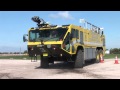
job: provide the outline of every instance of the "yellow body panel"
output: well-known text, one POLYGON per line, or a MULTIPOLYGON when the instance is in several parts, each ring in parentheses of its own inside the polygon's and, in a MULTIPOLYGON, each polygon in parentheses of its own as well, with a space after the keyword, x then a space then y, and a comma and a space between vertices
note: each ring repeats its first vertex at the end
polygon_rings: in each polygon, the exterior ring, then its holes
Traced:
MULTIPOLYGON (((45 45, 50 44, 62 44, 62 41, 50 41, 52 42, 49 41, 47 42, 43 42, 45 45)), ((41 44, 41 42, 28 42, 28 45, 37 45, 41 44)))
MULTIPOLYGON (((103 54, 105 51, 105 46, 103 46, 103 38, 105 38, 105 36, 103 35, 101 35, 97 33, 92 31, 93 30, 88 30, 81 27, 80 26, 70 25, 70 28, 76 29, 80 32, 80 31, 83 32, 83 37, 84 45, 79 44, 81 43, 76 43, 74 46, 76 50, 75 51, 74 53, 70 52, 70 54, 76 54, 77 49, 80 45, 81 46, 84 48, 95 48, 99 47, 103 48, 103 54)), ((73 41, 77 39, 75 38, 73 39, 71 40, 73 41)), ((76 40, 80 40, 80 34, 79 35, 79 39, 76 40)))
POLYGON ((43 53, 43 56, 48 56, 48 53, 43 53))
MULTIPOLYGON (((75 29, 79 31, 80 32, 78 33, 83 32, 83 40, 84 44, 81 44, 76 42, 74 45, 74 52, 72 52, 72 46, 70 46, 70 51, 66 51, 66 50, 62 48, 62 47, 61 45, 61 49, 62 49, 68 53, 72 55, 72 54, 76 54, 77 50, 78 47, 81 46, 84 48, 97 48, 98 47, 103 48, 103 54, 105 51, 105 46, 103 46, 103 40, 105 37, 105 36, 92 31, 93 30, 88 30, 83 28, 79 26, 73 25, 72 24, 66 27, 68 27, 68 30, 65 35, 63 39, 63 41, 51 41, 43 42, 45 45, 50 44, 61 44, 62 45, 66 37, 68 33, 71 33, 71 29, 75 29)), ((42 43, 40 42, 29 42, 28 40, 28 45, 39 45, 42 43)), ((80 39, 80 35, 79 33, 79 38, 73 38, 71 41, 73 42, 77 40, 79 41, 80 39)), ((54 29, 58 27, 51 28, 47 27, 49 28, 46 28, 46 29, 50 28, 49 29, 52 29, 50 30, 54 29)), ((40 30, 45 30, 45 28, 43 29, 42 27, 40 30)), ((33 30, 35 29, 31 29, 28 31, 33 30)))

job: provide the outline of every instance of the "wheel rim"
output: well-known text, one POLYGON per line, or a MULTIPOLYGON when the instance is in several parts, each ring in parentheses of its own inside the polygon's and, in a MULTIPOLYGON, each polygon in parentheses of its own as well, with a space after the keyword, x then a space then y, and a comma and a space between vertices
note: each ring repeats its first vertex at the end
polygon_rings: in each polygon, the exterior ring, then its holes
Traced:
POLYGON ((99 61, 99 54, 97 54, 97 56, 96 60, 99 61))
POLYGON ((100 53, 100 57, 104 56, 102 55, 104 54, 100 53))

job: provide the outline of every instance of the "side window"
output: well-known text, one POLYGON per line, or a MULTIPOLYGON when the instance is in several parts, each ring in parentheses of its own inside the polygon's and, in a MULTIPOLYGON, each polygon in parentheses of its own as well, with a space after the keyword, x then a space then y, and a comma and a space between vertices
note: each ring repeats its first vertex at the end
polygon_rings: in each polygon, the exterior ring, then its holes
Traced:
POLYGON ((79 39, 79 31, 78 30, 74 30, 76 31, 76 38, 79 39))
POLYGON ((103 46, 105 46, 105 38, 103 38, 103 46))
POLYGON ((80 31, 80 43, 83 44, 83 33, 84 32, 80 31))
POLYGON ((72 32, 72 36, 74 39, 76 34, 75 33, 75 29, 72 29, 71 34, 72 32))
POLYGON ((79 38, 79 31, 74 29, 73 28, 71 32, 73 37, 74 38, 79 38))

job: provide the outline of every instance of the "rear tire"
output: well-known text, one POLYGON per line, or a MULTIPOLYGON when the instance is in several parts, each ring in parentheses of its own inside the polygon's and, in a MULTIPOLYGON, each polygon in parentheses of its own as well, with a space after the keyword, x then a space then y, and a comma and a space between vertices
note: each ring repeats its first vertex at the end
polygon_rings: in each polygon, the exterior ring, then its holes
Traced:
POLYGON ((83 50, 78 50, 77 55, 75 57, 74 68, 83 68, 84 62, 84 55, 82 51, 83 50))
POLYGON ((96 58, 95 63, 99 63, 100 61, 100 51, 98 49, 96 52, 96 58))
POLYGON ((41 56, 41 61, 40 65, 41 63, 41 68, 48 68, 49 66, 49 64, 48 57, 45 57, 41 56))
POLYGON ((101 48, 100 50, 96 50, 96 59, 92 62, 97 63, 99 63, 101 58, 100 56, 103 55, 103 50, 101 48))

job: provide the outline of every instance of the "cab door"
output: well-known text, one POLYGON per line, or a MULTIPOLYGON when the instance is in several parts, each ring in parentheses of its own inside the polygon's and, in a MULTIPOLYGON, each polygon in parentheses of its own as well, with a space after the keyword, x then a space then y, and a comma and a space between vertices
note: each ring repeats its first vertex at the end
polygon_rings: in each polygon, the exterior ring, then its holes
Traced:
POLYGON ((68 32, 63 42, 63 49, 68 52, 70 52, 70 32, 68 32))

